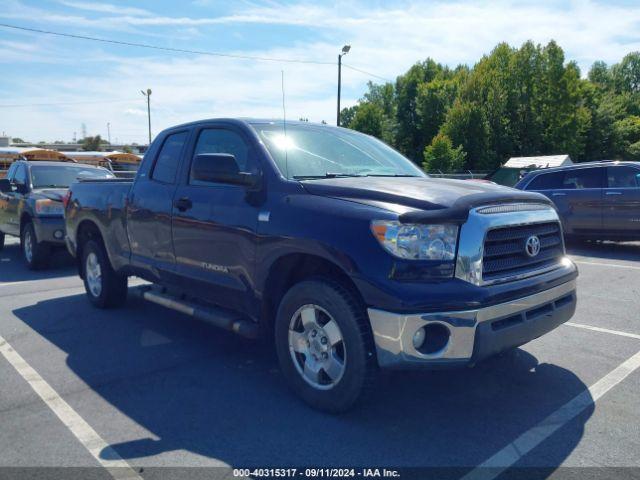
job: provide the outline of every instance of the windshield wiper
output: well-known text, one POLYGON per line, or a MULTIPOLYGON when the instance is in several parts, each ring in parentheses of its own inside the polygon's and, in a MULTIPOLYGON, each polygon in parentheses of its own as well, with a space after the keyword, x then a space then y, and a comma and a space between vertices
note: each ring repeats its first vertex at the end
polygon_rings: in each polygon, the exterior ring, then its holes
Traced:
POLYGON ((367 174, 364 176, 375 177, 419 177, 418 175, 406 174, 367 174))
POLYGON ((49 185, 38 185, 33 187, 36 188, 69 188, 67 184, 67 186, 63 185, 59 185, 51 184, 49 185))
POLYGON ((328 172, 323 175, 296 175, 292 176, 293 179, 300 180, 304 180, 323 179, 331 178, 354 177, 361 177, 366 176, 361 174, 345 173, 338 173, 328 172))

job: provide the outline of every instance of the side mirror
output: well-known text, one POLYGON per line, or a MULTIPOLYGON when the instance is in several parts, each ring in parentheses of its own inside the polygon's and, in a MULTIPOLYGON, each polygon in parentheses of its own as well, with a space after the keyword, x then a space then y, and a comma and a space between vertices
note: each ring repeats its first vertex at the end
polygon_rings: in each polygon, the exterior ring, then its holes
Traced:
POLYGON ((21 194, 25 194, 28 192, 28 188, 26 184, 17 182, 14 182, 13 186, 14 186, 16 192, 21 194))
POLYGON ((204 182, 240 185, 248 187, 255 187, 259 181, 259 177, 257 174, 240 171, 236 160, 234 156, 230 154, 199 154, 194 157, 191 172, 191 178, 198 181, 204 182))
POLYGON ((0 192, 5 193, 11 192, 13 190, 10 182, 8 179, 4 178, 5 179, 0 179, 0 192))

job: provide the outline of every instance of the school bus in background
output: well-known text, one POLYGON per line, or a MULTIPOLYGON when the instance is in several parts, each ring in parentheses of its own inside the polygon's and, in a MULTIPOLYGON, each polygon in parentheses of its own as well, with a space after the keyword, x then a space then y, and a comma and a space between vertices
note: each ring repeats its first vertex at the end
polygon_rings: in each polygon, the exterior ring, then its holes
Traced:
POLYGON ((21 148, 23 147, 0 147, 0 178, 4 178, 9 167, 15 160, 24 159, 31 161, 51 161, 74 162, 76 161, 64 153, 53 150, 33 147, 21 148))
POLYGON ((133 177, 137 171, 141 161, 141 157, 136 154, 116 151, 107 152, 93 151, 77 151, 75 152, 64 152, 64 154, 78 162, 91 165, 100 166, 108 169, 118 176, 127 177, 133 177))

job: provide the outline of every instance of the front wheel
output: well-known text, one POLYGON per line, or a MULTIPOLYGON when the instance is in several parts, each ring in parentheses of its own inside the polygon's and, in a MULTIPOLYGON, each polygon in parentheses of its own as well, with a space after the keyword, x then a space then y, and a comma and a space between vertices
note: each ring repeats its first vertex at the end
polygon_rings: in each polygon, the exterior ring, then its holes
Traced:
POLYGON ((128 277, 117 273, 113 269, 110 263, 106 252, 102 244, 93 240, 89 240, 82 249, 83 255, 82 263, 84 284, 86 293, 92 304, 100 308, 109 308, 119 306, 125 303, 127 296, 127 287, 128 277))
POLYGON ((29 222, 24 225, 21 232, 21 245, 24 262, 30 270, 38 270, 46 267, 48 264, 51 252, 50 246, 42 242, 38 242, 33 223, 29 222))
POLYGON ((365 310, 350 291, 330 280, 319 279, 303 281, 293 286, 282 299, 277 315, 275 329, 277 352, 281 369, 289 386, 312 407, 335 414, 347 410, 361 397, 363 391, 372 384, 375 377, 376 365, 372 337, 365 310))

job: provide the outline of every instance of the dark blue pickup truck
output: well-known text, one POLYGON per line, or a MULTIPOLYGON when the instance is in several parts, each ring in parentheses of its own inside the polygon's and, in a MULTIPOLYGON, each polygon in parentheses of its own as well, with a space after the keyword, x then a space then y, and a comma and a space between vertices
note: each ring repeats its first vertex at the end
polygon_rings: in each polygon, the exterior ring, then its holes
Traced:
POLYGON ((555 209, 546 197, 489 184, 429 178, 407 159, 377 139, 345 129, 313 124, 276 121, 219 119, 185 124, 165 130, 153 141, 134 180, 83 181, 72 185, 66 203, 66 239, 69 251, 76 257, 90 301, 100 308, 121 305, 127 297, 127 276, 140 276, 153 284, 133 290, 144 298, 249 337, 268 336, 274 340, 282 371, 293 390, 314 407, 335 413, 349 408, 372 381, 378 368, 447 367, 470 365, 486 357, 523 344, 555 328, 573 315, 576 304, 576 267, 565 255, 561 226, 555 209))

